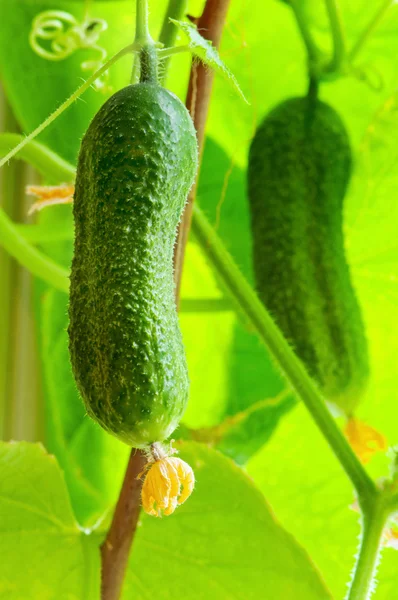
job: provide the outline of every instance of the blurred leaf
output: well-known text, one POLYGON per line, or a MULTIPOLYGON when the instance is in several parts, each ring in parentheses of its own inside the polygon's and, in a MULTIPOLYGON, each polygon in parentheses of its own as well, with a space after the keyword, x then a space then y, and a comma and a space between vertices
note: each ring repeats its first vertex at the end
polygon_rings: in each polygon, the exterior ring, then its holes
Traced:
POLYGON ((320 578, 306 555, 293 539, 277 523, 264 499, 244 472, 219 453, 193 443, 184 443, 181 447, 181 457, 194 467, 197 482, 195 490, 189 500, 170 517, 160 520, 144 516, 134 542, 134 549, 130 558, 130 565, 122 598, 141 600, 156 596, 164 600, 169 600, 180 597, 195 600, 212 600, 272 598, 318 600, 331 598, 320 578))
POLYGON ((78 527, 73 514, 63 476, 53 456, 47 455, 42 447, 36 444, 0 442, 0 557, 1 569, 0 596, 9 600, 34 600, 54 597, 71 600, 98 600, 100 591, 100 562, 97 544, 78 527))
MULTIPOLYGON (((242 322, 242 317, 232 313, 230 319, 230 344, 222 354, 224 363, 218 367, 225 372, 226 387, 223 413, 219 413, 219 419, 235 415, 260 402, 264 405, 256 414, 239 421, 220 446, 227 454, 242 463, 246 460, 266 442, 283 413, 292 405, 292 400, 284 401, 279 406, 273 403, 272 398, 282 391, 285 385, 271 358, 255 333, 248 330, 242 322), (268 407, 266 398, 270 399, 268 407)), ((245 273, 253 280, 251 261, 251 238, 245 191, 244 173, 211 138, 207 138, 201 171, 198 192, 198 200, 209 218, 214 224, 227 247, 245 273)), ((218 422, 188 423, 195 428, 214 425, 218 422)), ((189 277, 191 266, 187 260, 187 271, 184 275, 184 280, 189 277)), ((198 280, 194 278, 194 290, 198 280)), ((196 403, 193 397, 191 406, 196 403)), ((214 315, 212 319, 221 317, 214 315)), ((216 336, 214 342, 219 343, 216 336)))
MULTIPOLYGON (((355 561, 360 530, 358 513, 351 508, 355 500, 353 490, 340 465, 303 406, 299 405, 292 413, 285 418, 275 435, 266 447, 247 464, 249 473, 277 511, 278 516, 282 523, 307 550, 322 573, 335 598, 343 598, 355 561)), ((379 600, 389 600, 394 597, 398 582, 396 550, 386 549, 383 553, 377 576, 378 585, 372 599, 379 600)))
POLYGON ((357 549, 359 530, 359 515, 348 508, 355 501, 351 485, 337 460, 303 406, 301 404, 285 418, 275 434, 266 447, 248 463, 248 471, 273 506, 277 507, 277 514, 282 523, 305 547, 323 574, 335 598, 342 598, 354 564, 354 556, 357 549))
MULTIPOLYGON (((183 418, 184 423, 190 427, 196 428, 211 426, 220 422, 225 415, 227 398, 226 391, 228 384, 228 373, 225 367, 225 359, 230 346, 233 333, 233 327, 236 317, 231 308, 221 312, 193 312, 180 314, 180 320, 187 357, 190 377, 190 395, 187 410, 183 418)), ((182 296, 183 300, 206 298, 220 299, 223 297, 211 269, 207 264, 197 244, 189 243, 187 248, 186 263, 182 284, 182 296)))
POLYGON ((360 415, 383 432, 391 444, 398 443, 398 438, 393 418, 396 408, 396 358, 398 351, 398 321, 396 317, 398 302, 398 245, 397 241, 398 205, 396 198, 398 186, 397 166, 398 162, 398 150, 394 141, 398 128, 398 96, 396 91, 376 110, 369 123, 363 140, 359 148, 357 168, 346 207, 347 248, 351 263, 353 276, 363 308, 371 354, 372 376, 363 404, 360 409, 360 415))
POLYGON ((220 438, 217 444, 217 448, 231 458, 235 460, 238 464, 243 465, 269 440, 280 420, 285 414, 289 412, 296 402, 294 396, 283 391, 280 395, 275 398, 261 400, 249 406, 246 410, 236 414, 225 422, 222 426, 220 438))

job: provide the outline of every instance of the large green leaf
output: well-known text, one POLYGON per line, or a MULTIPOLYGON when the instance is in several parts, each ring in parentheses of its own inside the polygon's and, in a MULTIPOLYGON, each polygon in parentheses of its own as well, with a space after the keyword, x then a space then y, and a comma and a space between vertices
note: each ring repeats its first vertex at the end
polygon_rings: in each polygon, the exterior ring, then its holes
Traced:
POLYGON ((100 566, 98 546, 76 523, 69 500, 66 485, 54 457, 47 455, 41 445, 24 443, 0 443, 0 561, 1 567, 0 596, 9 600, 67 599, 72 600, 98 600, 100 591, 100 566))
POLYGON ((264 499, 244 472, 221 454, 195 443, 184 443, 181 447, 181 457, 194 467, 197 483, 192 495, 173 515, 160 521, 146 516, 142 520, 135 539, 129 567, 123 599, 146 600, 151 597, 157 597, 163 600, 178 598, 197 600, 253 600, 257 598, 269 598, 318 600, 332 598, 306 555, 289 534, 277 523, 264 499))
MULTIPOLYGON (((141 520, 134 542, 123 598, 155 596, 164 600, 181 596, 188 599, 226 600, 232 597, 246 599, 256 598, 263 595, 287 599, 301 597, 311 600, 325 600, 331 597, 306 554, 275 520, 264 499, 247 476, 229 460, 220 454, 197 444, 188 443, 181 446, 181 456, 193 466, 196 473, 197 485, 190 499, 171 517, 160 520, 145 516, 141 520)), ((54 457, 47 455, 41 445, 22 443, 0 443, 0 553, 2 568, 0 592, 7 600, 54 598, 95 600, 99 598, 100 572, 98 543, 100 539, 99 532, 83 531, 76 523, 69 500, 65 483, 54 457)))
MULTIPOLYGON (((359 513, 352 509, 355 499, 353 490, 340 465, 304 408, 302 404, 286 417, 273 438, 263 450, 248 463, 248 472, 275 508, 282 523, 305 547, 323 574, 335 598, 343 598, 355 561, 360 531, 359 522, 359 513)), ((393 597, 398 584, 397 556, 395 551, 389 549, 384 551, 377 578, 378 582, 377 592, 373 597, 377 600, 389 600, 393 597)), ((371 465, 373 470, 379 465, 371 465)))

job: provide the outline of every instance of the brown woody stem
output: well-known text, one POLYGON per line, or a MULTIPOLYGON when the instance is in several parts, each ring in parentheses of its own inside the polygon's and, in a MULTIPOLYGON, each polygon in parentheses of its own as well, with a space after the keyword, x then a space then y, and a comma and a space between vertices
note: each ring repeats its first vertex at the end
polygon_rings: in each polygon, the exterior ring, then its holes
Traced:
MULTIPOLYGON (((186 105, 192 117, 197 134, 200 159, 203 151, 205 132, 214 75, 211 70, 194 58, 192 64, 186 101, 186 105)), ((195 21, 200 34, 218 48, 219 46, 230 0, 207 0, 202 16, 195 21)), ((176 302, 179 307, 181 280, 186 246, 191 226, 193 204, 196 194, 198 175, 196 182, 189 194, 187 204, 179 228, 177 242, 174 255, 174 268, 176 288, 176 302)))
POLYGON ((145 468, 147 458, 142 451, 133 449, 130 456, 125 476, 113 517, 111 525, 105 540, 101 546, 102 574, 101 600, 119 600, 121 593, 131 546, 137 526, 141 505, 140 499, 142 480, 137 478, 145 468))

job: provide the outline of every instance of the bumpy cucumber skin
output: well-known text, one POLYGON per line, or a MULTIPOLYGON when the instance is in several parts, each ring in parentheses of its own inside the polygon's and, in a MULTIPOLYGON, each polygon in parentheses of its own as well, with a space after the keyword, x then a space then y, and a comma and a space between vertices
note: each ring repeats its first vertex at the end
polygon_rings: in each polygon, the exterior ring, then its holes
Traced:
POLYGON ((349 414, 354 410, 365 388, 369 373, 367 344, 361 312, 352 284, 345 254, 343 232, 343 202, 350 176, 352 160, 348 135, 338 114, 328 104, 308 98, 293 98, 284 102, 271 111, 257 130, 250 149, 248 176, 248 192, 251 211, 254 271, 259 295, 327 398, 349 414))
POLYGON ((93 119, 83 139, 79 156, 74 200, 75 242, 71 274, 69 344, 73 373, 88 414, 107 431, 133 447, 142 448, 154 442, 166 439, 176 427, 184 411, 188 397, 189 385, 185 355, 174 301, 173 252, 177 226, 197 169, 197 141, 192 121, 185 107, 175 95, 155 84, 143 83, 124 88, 110 98, 93 119))

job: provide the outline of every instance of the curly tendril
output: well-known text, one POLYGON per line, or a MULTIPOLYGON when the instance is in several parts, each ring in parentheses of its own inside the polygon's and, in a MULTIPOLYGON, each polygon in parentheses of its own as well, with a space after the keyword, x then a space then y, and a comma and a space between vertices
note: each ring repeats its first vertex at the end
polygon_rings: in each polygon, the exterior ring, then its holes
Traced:
MULTIPOLYGON (((97 70, 102 66, 107 57, 107 51, 97 43, 102 32, 106 30, 108 25, 104 19, 90 18, 86 16, 80 24, 75 17, 67 12, 55 10, 48 10, 37 15, 33 21, 29 37, 30 44, 35 53, 46 60, 55 61, 64 60, 80 49, 89 49, 95 51, 97 57, 91 60, 82 61, 81 66, 82 70, 97 70)), ((104 78, 100 78, 96 83, 96 88, 103 88, 105 84, 104 78)), ((107 73, 102 76, 107 77, 107 73)))

